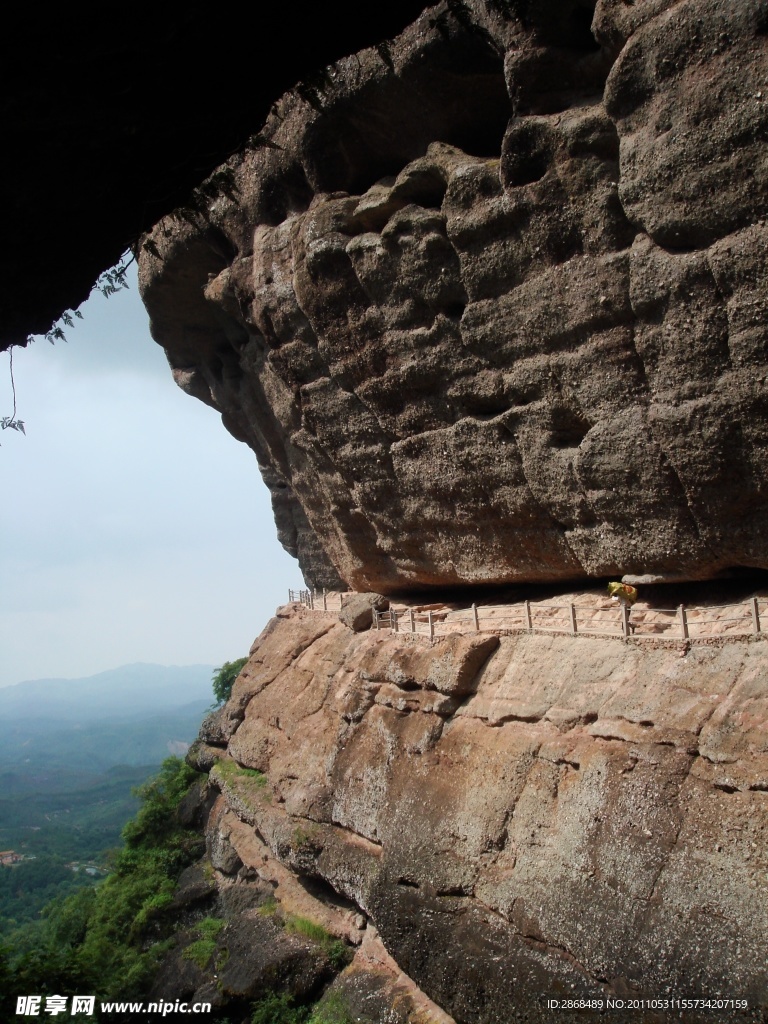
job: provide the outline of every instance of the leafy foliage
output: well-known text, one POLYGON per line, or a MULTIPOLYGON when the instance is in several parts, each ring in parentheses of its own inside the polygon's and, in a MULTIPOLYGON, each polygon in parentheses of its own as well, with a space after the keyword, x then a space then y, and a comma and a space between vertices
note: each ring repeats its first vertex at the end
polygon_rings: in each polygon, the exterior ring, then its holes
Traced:
POLYGON ((216 950, 216 943, 215 939, 201 938, 188 945, 182 954, 184 959, 191 960, 203 971, 210 961, 216 950))
POLYGON ((359 1018, 353 1017, 349 1011, 346 1000, 339 992, 331 992, 313 1007, 296 1006, 294 998, 285 992, 267 992, 252 1007, 251 1024, 354 1024, 359 1018))
POLYGON ((222 918, 206 917, 198 923, 197 928, 201 935, 206 938, 215 938, 225 926, 226 922, 222 918))
MULTIPOLYGON (((106 298, 129 286, 125 276, 132 260, 125 262, 127 251, 120 259, 116 266, 102 273, 94 284, 92 291, 99 290, 106 298)), ((67 341, 62 324, 69 328, 74 326, 74 318, 83 319, 83 314, 78 310, 64 310, 58 322, 53 325, 44 335, 45 339, 52 345, 57 341, 67 341)), ((0 426, 1 430, 12 429, 26 435, 25 422, 16 417, 16 393, 13 375, 13 346, 9 348, 11 363, 10 375, 13 392, 13 411, 11 415, 0 418, 0 426)), ((27 345, 35 339, 30 334, 26 339, 27 345)))
MULTIPOLYGON (((128 288, 126 277, 127 271, 132 261, 125 262, 126 254, 120 260, 117 265, 101 274, 94 285, 94 290, 98 290, 106 297, 116 294, 120 290, 128 288)), ((66 326, 72 326, 72 322, 70 319, 66 326)), ((66 323, 65 314, 62 318, 66 323)))
POLYGON ((335 970, 340 970, 348 964, 351 958, 349 949, 342 940, 336 939, 322 926, 306 918, 293 915, 287 915, 284 924, 285 930, 291 933, 300 934, 321 945, 335 970))
MULTIPOLYGON (((234 168, 228 165, 220 167, 190 193, 185 203, 176 208, 172 213, 172 217, 179 221, 185 221, 195 228, 199 227, 200 220, 209 221, 212 206, 220 197, 225 197, 231 201, 236 201, 238 189, 234 168)), ((149 250, 160 259, 160 254, 155 247, 155 251, 149 250)))
POLYGON ((327 944, 325 949, 332 967, 337 971, 341 971, 351 962, 353 955, 349 947, 341 939, 336 939, 327 944))
POLYGON ((184 959, 193 960, 202 971, 216 952, 218 934, 225 926, 225 921, 219 918, 207 917, 196 924, 196 928, 200 936, 197 940, 188 945, 182 954, 184 959))
POLYGON ((13 949, 20 951, 0 969, 9 972, 11 992, 53 994, 65 991, 91 991, 103 998, 128 998, 142 990, 169 944, 163 941, 171 928, 167 915, 178 875, 202 852, 202 838, 182 828, 175 812, 197 773, 177 757, 166 759, 159 774, 135 791, 143 802, 137 815, 123 830, 125 847, 115 855, 113 873, 97 888, 85 889, 49 905, 36 928, 29 927, 20 944, 13 936, 13 949))
POLYGON ((330 941, 331 937, 327 930, 320 925, 306 918, 300 916, 288 915, 285 921, 285 930, 290 933, 300 934, 320 944, 330 941))
MULTIPOLYGON (((91 292, 98 291, 105 297, 109 297, 124 289, 128 289, 127 272, 133 261, 133 257, 126 262, 128 251, 126 251, 115 266, 101 274, 92 287, 91 292)), ((67 341, 62 324, 67 328, 71 328, 75 326, 74 318, 83 319, 83 314, 78 310, 64 310, 59 319, 44 335, 45 339, 52 345, 57 341, 67 341)), ((26 340, 28 344, 35 339, 30 335, 26 340)))
MULTIPOLYGON (((142 803, 138 812, 123 830, 125 847, 114 855, 112 874, 102 883, 55 900, 44 909, 40 920, 14 932, 7 947, 0 946, 0 1020, 13 1019, 16 996, 34 993, 44 996, 68 992, 91 992, 99 999, 144 999, 161 958, 173 947, 178 921, 173 896, 179 873, 202 853, 202 838, 180 826, 176 811, 198 773, 174 757, 164 762, 160 773, 135 791, 142 803)), ((330 990, 314 1004, 298 1005, 287 992, 269 992, 251 1006, 251 1024, 352 1024, 344 995, 330 990)), ((219 935, 227 924, 222 918, 207 917, 196 923, 194 939, 181 954, 208 972, 220 970, 229 955, 219 935)), ((320 944, 337 972, 349 962, 350 948, 309 919, 289 915, 283 918, 286 929, 320 944)), ((263 776, 233 763, 231 771, 255 777, 258 782, 263 776)), ((280 913, 274 899, 265 901, 263 913, 280 913)), ((227 1020, 225 1012, 215 1011, 211 1023, 224 1024, 227 1020)))
POLYGON ((254 1005, 250 1024, 306 1024, 309 1012, 308 1007, 295 1006, 292 997, 286 993, 271 992, 264 996, 254 1005))
POLYGON ((266 787, 267 783, 267 777, 260 771, 242 766, 233 760, 222 760, 217 761, 216 772, 218 776, 226 781, 238 776, 241 777, 256 779, 256 785, 260 787, 266 787))
POLYGON ((23 434, 25 434, 25 430, 24 421, 7 416, 4 416, 0 421, 0 427, 4 430, 10 428, 19 431, 23 434))
POLYGON ((270 895, 265 898, 258 908, 258 913, 262 916, 267 917, 271 917, 276 914, 278 907, 276 899, 270 895))
POLYGON ((307 1024, 353 1024, 357 1018, 353 1017, 348 1006, 346 999, 338 992, 331 992, 316 1006, 307 1024))
MULTIPOLYGON (((103 865, 107 851, 119 845, 122 828, 138 809, 138 800, 132 795, 132 788, 157 771, 157 766, 120 766, 99 775, 57 768, 55 780, 39 771, 37 775, 13 771, 0 771, 0 849, 13 849, 29 858, 29 863, 60 861, 103 865)), ((7 893, 15 873, 28 864, 27 859, 14 868, 0 869, 0 880, 4 870, 10 871, 6 884, 0 883, 0 919, 7 917, 3 894, 7 893)), ((34 900, 36 891, 43 883, 43 879, 33 873, 32 882, 24 888, 28 898, 34 900)), ((14 912, 9 915, 21 920, 33 915, 14 912)), ((76 874, 69 872, 70 878, 84 880, 82 871, 76 874)))
MULTIPOLYGON (((50 330, 45 333, 44 337, 52 346, 57 341, 62 341, 66 342, 66 336, 61 325, 63 323, 68 329, 74 326, 74 318, 83 319, 83 314, 78 310, 65 310, 61 315, 59 322, 52 326, 50 330)), ((29 336, 28 342, 32 340, 29 336)))
POLYGON ((233 685, 238 675, 249 659, 245 656, 232 662, 226 662, 219 668, 215 670, 212 681, 213 691, 215 697, 218 705, 225 703, 230 697, 233 685))
POLYGON ((339 993, 331 992, 313 1007, 295 1005, 292 997, 285 993, 270 992, 252 1006, 251 1024, 353 1024, 357 1018, 353 1017, 343 996, 339 993))
POLYGON ((42 909, 55 898, 67 896, 87 885, 93 886, 95 879, 81 871, 75 874, 62 857, 49 855, 42 855, 13 866, 0 866, 0 932, 7 933, 30 921, 37 919, 42 909))

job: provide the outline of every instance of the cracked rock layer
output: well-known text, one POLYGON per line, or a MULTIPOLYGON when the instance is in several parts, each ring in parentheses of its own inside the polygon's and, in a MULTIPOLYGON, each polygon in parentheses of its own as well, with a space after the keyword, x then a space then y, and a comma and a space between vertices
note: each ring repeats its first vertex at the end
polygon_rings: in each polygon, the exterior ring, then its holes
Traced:
POLYGON ((651 650, 612 640, 558 636, 450 636, 435 643, 375 632, 355 634, 333 616, 286 607, 260 636, 226 706, 207 721, 191 757, 222 792, 221 805, 208 824, 209 842, 215 853, 224 810, 242 862, 265 874, 263 848, 331 907, 347 900, 377 930, 388 952, 421 989, 460 1024, 551 1021, 542 996, 582 998, 746 998, 752 1016, 726 1006, 718 1020, 762 1019, 768 975, 768 899, 765 834, 768 823, 766 644, 763 640, 694 647, 683 657, 675 646, 651 650), (238 771, 238 764, 265 774, 266 782, 238 771))

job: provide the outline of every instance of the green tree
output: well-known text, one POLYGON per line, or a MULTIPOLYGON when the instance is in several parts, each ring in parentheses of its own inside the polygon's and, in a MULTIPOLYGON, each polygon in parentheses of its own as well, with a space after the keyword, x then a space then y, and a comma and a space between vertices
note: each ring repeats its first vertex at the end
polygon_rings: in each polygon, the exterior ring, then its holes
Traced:
POLYGON ((234 682, 242 669, 249 659, 245 656, 232 662, 226 662, 219 668, 214 673, 212 681, 213 691, 218 705, 223 704, 229 699, 234 682))
POLYGON ((176 811, 198 774, 178 757, 164 760, 160 773, 136 791, 142 802, 138 814, 123 828, 124 847, 115 854, 112 873, 103 883, 56 900, 44 909, 40 919, 9 937, 9 949, 0 947, 0 1008, 7 994, 56 994, 67 991, 91 991, 103 998, 129 998, 145 990, 176 929, 171 907, 176 881, 184 868, 200 857, 204 850, 203 837, 181 825, 176 811))

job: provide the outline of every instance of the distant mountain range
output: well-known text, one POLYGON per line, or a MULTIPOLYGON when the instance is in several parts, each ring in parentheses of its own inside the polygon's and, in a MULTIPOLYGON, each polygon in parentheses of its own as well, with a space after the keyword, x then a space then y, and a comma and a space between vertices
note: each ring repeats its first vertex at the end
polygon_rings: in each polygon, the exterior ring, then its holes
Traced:
POLYGON ((117 765, 158 765, 169 753, 181 754, 197 733, 202 718, 213 701, 211 682, 214 666, 163 666, 140 663, 121 667, 81 679, 35 680, 0 689, 0 770, 12 769, 24 775, 44 774, 51 777, 60 769, 98 773, 117 765))
POLYGON ((135 663, 80 679, 35 680, 0 689, 0 849, 12 849, 37 856, 55 855, 69 859, 92 859, 119 842, 121 827, 138 807, 131 788, 156 772, 163 760, 171 754, 182 756, 199 731, 202 718, 213 702, 211 679, 215 667, 207 665, 174 667, 135 663))
POLYGON ((136 662, 87 677, 75 679, 54 678, 26 681, 0 689, 0 720, 26 716, 32 711, 39 717, 87 720, 175 707, 202 699, 212 700, 211 678, 215 667, 210 665, 166 666, 136 662))

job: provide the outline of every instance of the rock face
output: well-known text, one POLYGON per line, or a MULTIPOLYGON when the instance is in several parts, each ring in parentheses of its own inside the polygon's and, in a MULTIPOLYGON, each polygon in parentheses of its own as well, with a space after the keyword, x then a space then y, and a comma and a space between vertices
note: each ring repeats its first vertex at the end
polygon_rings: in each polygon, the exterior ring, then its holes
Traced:
MULTIPOLYGON (((722 998, 719 1020, 762 1020, 768 1005, 768 900, 765 835, 768 824, 768 646, 763 639, 695 645, 571 636, 454 634, 435 640, 366 630, 373 594, 603 576, 686 581, 737 568, 768 568, 765 277, 768 199, 768 0, 454 0, 428 11, 399 37, 338 63, 310 88, 283 98, 262 133, 261 145, 221 169, 208 206, 163 220, 145 241, 140 268, 144 299, 180 387, 222 411, 225 427, 252 447, 273 497, 279 535, 313 584, 369 592, 346 618, 292 607, 281 611, 259 638, 226 706, 207 720, 190 757, 218 795, 207 824, 209 854, 222 891, 257 877, 280 901, 361 950, 333 986, 360 1020, 421 1022, 447 1013, 459 1024, 545 1023, 555 1018, 546 998, 587 1000, 594 1013, 557 1013, 559 1021, 596 1019, 608 999, 722 998)), ((671 1018, 646 1004, 631 1019, 649 1023, 671 1018)))
POLYGON ((768 5, 762 0, 645 0, 537 0, 497 3, 469 0, 429 10, 397 39, 338 63, 311 89, 285 97, 263 131, 264 146, 234 159, 220 172, 221 190, 204 213, 187 210, 158 224, 142 253, 140 278, 155 332, 183 389, 220 409, 227 429, 253 447, 274 500, 279 535, 314 584, 390 593, 405 589, 635 574, 704 578, 732 567, 768 567, 766 459, 766 214, 768 207, 768 5))
MULTIPOLYGON (((250 870, 309 915, 357 945, 374 929, 401 969, 459 1024, 552 1021, 545 999, 716 998, 748 1000, 749 1014, 726 1004, 717 1020, 762 1020, 768 989, 768 867, 765 838, 768 827, 768 644, 763 640, 709 646, 642 648, 616 640, 570 637, 453 635, 436 642, 374 632, 355 633, 332 616, 289 605, 264 629, 226 707, 209 719, 192 757, 220 792, 207 826, 212 862, 221 873, 250 870)), ((671 1015, 636 1012, 631 1020, 671 1020, 671 1015)), ((604 1019, 581 1013, 563 1020, 604 1019)))

